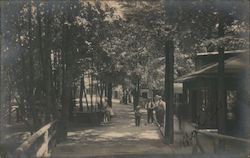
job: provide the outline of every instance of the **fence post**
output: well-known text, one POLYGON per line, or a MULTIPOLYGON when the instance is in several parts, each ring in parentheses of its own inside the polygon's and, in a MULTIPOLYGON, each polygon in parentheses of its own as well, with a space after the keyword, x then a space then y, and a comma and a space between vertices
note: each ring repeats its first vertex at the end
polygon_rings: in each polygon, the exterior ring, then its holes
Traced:
POLYGON ((192 153, 194 154, 198 153, 197 144, 197 133, 198 132, 194 131, 192 133, 192 153))
POLYGON ((213 138, 213 143, 214 153, 218 153, 218 145, 219 141, 216 137, 214 140, 213 138))
POLYGON ((48 155, 48 151, 49 139, 49 135, 48 130, 47 130, 44 135, 44 143, 46 144, 45 149, 46 147, 45 151, 44 156, 48 155))

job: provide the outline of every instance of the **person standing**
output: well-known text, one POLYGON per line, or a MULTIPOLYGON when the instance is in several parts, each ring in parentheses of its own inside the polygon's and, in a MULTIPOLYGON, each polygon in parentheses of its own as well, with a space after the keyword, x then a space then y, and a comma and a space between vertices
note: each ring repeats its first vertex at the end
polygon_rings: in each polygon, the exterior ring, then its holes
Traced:
POLYGON ((158 111, 160 111, 159 104, 159 97, 161 96, 157 95, 156 95, 154 99, 155 103, 155 108, 154 106, 155 114, 156 122, 160 123, 158 122, 160 122, 159 119, 160 121, 159 116, 160 112, 158 111))
POLYGON ((166 103, 163 101, 161 96, 159 96, 158 107, 159 120, 158 121, 161 126, 165 125, 164 124, 165 119, 166 115, 165 117, 166 109, 166 103))
POLYGON ((107 106, 105 110, 105 113, 107 122, 110 122, 111 120, 111 107, 109 106, 107 106))
POLYGON ((176 115, 178 119, 178 122, 179 130, 182 130, 182 123, 183 111, 182 107, 183 108, 181 103, 178 103, 176 106, 176 115))
POLYGON ((140 106, 137 106, 135 112, 135 124, 136 126, 140 126, 140 121, 141 117, 140 106))
POLYGON ((106 123, 108 122, 108 114, 107 110, 108 106, 107 99, 105 99, 105 102, 104 102, 102 107, 101 110, 103 114, 103 122, 106 123))
POLYGON ((148 118, 147 116, 148 123, 153 123, 153 111, 155 107, 155 103, 154 103, 153 99, 150 99, 148 103, 147 104, 147 114, 148 118))

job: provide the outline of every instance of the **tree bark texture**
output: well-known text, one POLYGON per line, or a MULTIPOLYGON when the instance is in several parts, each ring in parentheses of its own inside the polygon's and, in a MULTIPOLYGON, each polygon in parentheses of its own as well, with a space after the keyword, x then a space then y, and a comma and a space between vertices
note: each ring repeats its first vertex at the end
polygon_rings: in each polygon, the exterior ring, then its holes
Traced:
POLYGON ((109 106, 112 107, 112 83, 108 83, 108 96, 107 97, 108 101, 107 101, 109 106))
POLYGON ((84 82, 83 84, 84 80, 84 77, 81 77, 80 84, 80 98, 79 103, 80 107, 80 111, 83 111, 83 100, 82 102, 83 94, 83 86, 84 82))
MULTIPOLYGON (((71 95, 73 78, 72 77, 72 69, 73 57, 71 51, 71 44, 72 40, 71 35, 71 31, 70 26, 64 23, 63 26, 63 38, 62 49, 63 57, 62 55, 63 71, 63 75, 62 102, 62 110, 60 119, 59 124, 59 140, 63 140, 66 139, 67 135, 67 131, 69 118, 69 106, 71 103, 71 95)), ((66 9, 66 19, 63 21, 68 21, 71 25, 72 21, 72 19, 70 9, 70 0, 65 5, 66 9)))

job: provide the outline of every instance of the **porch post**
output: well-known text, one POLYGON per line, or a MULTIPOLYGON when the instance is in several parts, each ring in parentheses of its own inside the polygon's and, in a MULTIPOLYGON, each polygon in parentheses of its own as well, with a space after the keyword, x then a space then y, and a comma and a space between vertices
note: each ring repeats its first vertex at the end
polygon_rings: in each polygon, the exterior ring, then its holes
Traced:
POLYGON ((174 133, 173 114, 173 103, 174 91, 173 87, 174 79, 173 72, 174 74, 173 68, 174 70, 174 41, 171 39, 166 41, 165 50, 165 92, 164 96, 166 103, 165 121, 164 124, 164 134, 166 141, 167 144, 173 144, 174 142, 174 133))
MULTIPOLYGON (((218 132, 221 134, 226 134, 226 96, 225 92, 226 93, 224 81, 224 46, 223 44, 218 46, 218 94, 217 113, 217 122, 218 132)), ((218 37, 224 37, 225 27, 223 17, 222 19, 222 15, 219 22, 218 31, 218 37)), ((220 141, 219 144, 219 149, 220 151, 224 151, 225 145, 223 141, 220 141)))
MULTIPOLYGON (((219 133, 224 134, 225 134, 226 130, 226 101, 224 79, 224 47, 225 46, 222 45, 218 46, 218 111, 219 109, 218 113, 219 117, 218 118, 218 127, 219 133)), ((218 31, 219 38, 224 36, 224 27, 223 20, 221 20, 219 24, 218 31)))

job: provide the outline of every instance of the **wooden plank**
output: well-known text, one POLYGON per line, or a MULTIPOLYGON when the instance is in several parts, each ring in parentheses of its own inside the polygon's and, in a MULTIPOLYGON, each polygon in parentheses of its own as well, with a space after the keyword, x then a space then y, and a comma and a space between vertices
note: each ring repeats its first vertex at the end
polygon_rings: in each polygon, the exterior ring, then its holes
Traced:
POLYGON ((48 149, 49 139, 47 138, 49 138, 48 134, 48 130, 47 130, 44 135, 44 141, 42 145, 40 147, 36 153, 36 157, 42 157, 48 154, 48 149))
POLYGON ((48 131, 49 128, 53 126, 52 125, 57 121, 53 121, 44 126, 35 133, 27 140, 20 145, 16 150, 17 153, 21 153, 27 150, 28 150, 28 147, 29 149, 31 145, 34 144, 35 141, 47 131, 48 131))
POLYGON ((246 143, 250 143, 250 140, 248 139, 241 138, 225 135, 216 133, 212 133, 207 131, 201 130, 196 130, 196 132, 201 134, 207 136, 219 139, 224 139, 228 140, 241 142, 246 143))
POLYGON ((12 109, 11 111, 8 111, 8 113, 4 115, 1 119, 5 119, 11 114, 17 110, 17 108, 14 108, 16 109, 12 109))
POLYGON ((36 157, 43 157, 48 155, 49 151, 49 144, 52 139, 56 134, 56 131, 53 131, 50 135, 46 134, 45 133, 44 142, 40 147, 36 153, 36 157))

